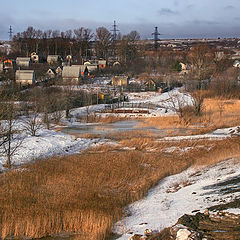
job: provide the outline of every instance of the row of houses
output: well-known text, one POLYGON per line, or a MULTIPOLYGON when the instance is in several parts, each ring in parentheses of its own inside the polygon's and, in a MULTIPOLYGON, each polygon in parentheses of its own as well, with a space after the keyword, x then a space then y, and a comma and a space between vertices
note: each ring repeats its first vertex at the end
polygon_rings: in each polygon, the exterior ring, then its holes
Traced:
MULTIPOLYGON (((71 66, 64 66, 63 68, 59 67, 57 69, 49 68, 49 69, 46 74, 49 78, 55 78, 57 74, 57 76, 62 77, 63 81, 68 82, 74 83, 78 83, 80 79, 86 77, 89 73, 88 67, 85 65, 73 65, 71 66)), ((16 70, 15 78, 16 82, 17 83, 23 86, 27 85, 31 85, 36 83, 35 71, 33 70, 16 70)))
MULTIPOLYGON (((32 64, 39 63, 39 56, 34 52, 32 52, 30 57, 17 57, 16 60, 8 60, 1 62, 0 63, 0 71, 3 71, 6 67, 6 69, 13 68, 15 64, 17 68, 29 68, 32 64)), ((68 55, 64 61, 60 55, 48 55, 47 58, 47 62, 49 65, 66 66, 71 66, 72 64, 72 56, 68 55)), ((94 60, 86 61, 83 65, 87 65, 90 72, 101 69, 105 69, 107 66, 107 61, 105 60, 99 59, 101 60, 94 60)))

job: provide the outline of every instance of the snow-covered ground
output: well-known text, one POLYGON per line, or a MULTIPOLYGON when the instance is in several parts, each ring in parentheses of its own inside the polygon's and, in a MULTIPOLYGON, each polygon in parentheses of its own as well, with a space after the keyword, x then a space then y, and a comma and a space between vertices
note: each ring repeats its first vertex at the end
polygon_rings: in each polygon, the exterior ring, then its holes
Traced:
MULTIPOLYGON (((232 188, 232 189, 239 188, 239 183, 234 182, 228 185, 220 184, 239 177, 240 173, 240 161, 236 162, 236 160, 232 159, 213 166, 200 169, 191 168, 179 174, 167 177, 158 184, 154 189, 150 190, 148 194, 144 199, 134 203, 128 207, 128 212, 130 215, 115 225, 115 232, 122 235, 118 240, 127 240, 133 234, 143 234, 145 229, 150 229, 159 231, 176 223, 176 222, 183 214, 190 214, 194 211, 198 210, 202 212, 208 207, 222 203, 226 203, 240 196, 240 192, 228 192, 227 189, 232 188), (220 185, 216 185, 217 182, 220 185)), ((230 209, 230 211, 235 213, 240 212, 235 209, 230 209)))
POLYGON ((169 108, 173 107, 173 104, 178 105, 179 102, 183 103, 181 104, 191 105, 192 103, 192 98, 188 93, 184 93, 183 89, 181 88, 177 88, 167 92, 161 94, 157 92, 147 92, 133 93, 129 93, 128 96, 130 102, 138 103, 142 102, 155 104, 164 106, 169 108))
MULTIPOLYGON (((31 136, 24 133, 19 136, 24 138, 22 143, 15 153, 12 157, 12 164, 18 165, 32 161, 39 158, 44 158, 52 156, 60 155, 64 155, 78 153, 86 149, 91 146, 95 146, 101 140, 97 139, 91 139, 77 138, 71 135, 66 134, 53 130, 48 130, 44 128, 38 132, 38 136, 36 137, 31 136)), ((3 170, 3 166, 6 161, 6 156, 0 156, 0 170, 3 170)))
POLYGON ((187 140, 202 139, 206 138, 211 139, 220 139, 235 136, 239 136, 240 134, 240 126, 236 126, 238 127, 234 127, 228 128, 218 129, 212 132, 207 134, 203 134, 186 136, 185 136, 165 137, 160 140, 162 141, 174 141, 187 140))

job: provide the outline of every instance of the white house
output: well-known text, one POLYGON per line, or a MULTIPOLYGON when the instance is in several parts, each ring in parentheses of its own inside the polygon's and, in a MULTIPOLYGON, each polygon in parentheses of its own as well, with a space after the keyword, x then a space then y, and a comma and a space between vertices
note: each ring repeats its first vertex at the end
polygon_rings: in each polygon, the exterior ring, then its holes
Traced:
POLYGON ((53 78, 56 76, 56 71, 54 70, 55 69, 49 68, 46 74, 48 77, 53 78))
POLYGON ((62 74, 62 69, 59 65, 59 67, 57 67, 55 71, 58 76, 61 76, 62 74))
POLYGON ((82 77, 86 76, 88 74, 88 70, 86 66, 84 65, 74 65, 70 66, 64 66, 62 71, 62 75, 63 81, 68 82, 73 82, 78 83, 78 82, 81 78, 82 77))
POLYGON ((16 73, 15 77, 16 81, 16 83, 21 85, 23 86, 35 84, 36 80, 35 79, 35 74, 34 70, 17 70, 16 73))
POLYGON ((39 56, 34 52, 32 53, 31 54, 31 62, 34 63, 38 63, 39 61, 39 56))
POLYGON ((30 65, 30 57, 17 57, 16 60, 16 65, 19 67, 29 67, 30 65))
POLYGON ((48 55, 47 58, 47 63, 50 64, 59 63, 61 61, 61 57, 58 55, 48 55))
POLYGON ((87 67, 89 73, 93 72, 98 70, 99 67, 97 63, 85 62, 84 65, 85 66, 87 67))

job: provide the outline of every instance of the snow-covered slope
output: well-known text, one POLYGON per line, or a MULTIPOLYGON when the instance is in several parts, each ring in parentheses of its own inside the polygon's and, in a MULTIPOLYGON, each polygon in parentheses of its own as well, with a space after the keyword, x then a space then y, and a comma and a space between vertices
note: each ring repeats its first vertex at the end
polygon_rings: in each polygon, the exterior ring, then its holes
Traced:
POLYGON ((229 192, 225 189, 233 188, 239 188, 240 183, 234 183, 227 185, 223 184, 232 179, 239 178, 240 172, 240 161, 236 162, 237 161, 232 159, 213 166, 200 169, 195 169, 191 168, 179 174, 168 177, 163 180, 153 189, 149 191, 148 195, 144 199, 130 205, 128 209, 130 216, 117 223, 115 226, 115 232, 122 235, 118 240, 127 240, 134 233, 139 234, 143 234, 145 229, 151 229, 159 231, 176 223, 179 217, 185 214, 190 214, 194 211, 199 210, 203 212, 206 208, 223 202, 226 203, 235 198, 240 196, 240 192, 229 192))

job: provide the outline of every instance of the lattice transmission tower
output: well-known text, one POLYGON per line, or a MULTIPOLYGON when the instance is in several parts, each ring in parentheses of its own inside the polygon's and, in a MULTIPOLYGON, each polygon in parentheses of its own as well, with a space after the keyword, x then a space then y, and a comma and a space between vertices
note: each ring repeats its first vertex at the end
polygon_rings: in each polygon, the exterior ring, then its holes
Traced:
POLYGON ((151 34, 154 36, 154 48, 156 52, 158 49, 158 41, 160 40, 158 36, 161 35, 158 31, 158 27, 155 27, 155 31, 151 34))

